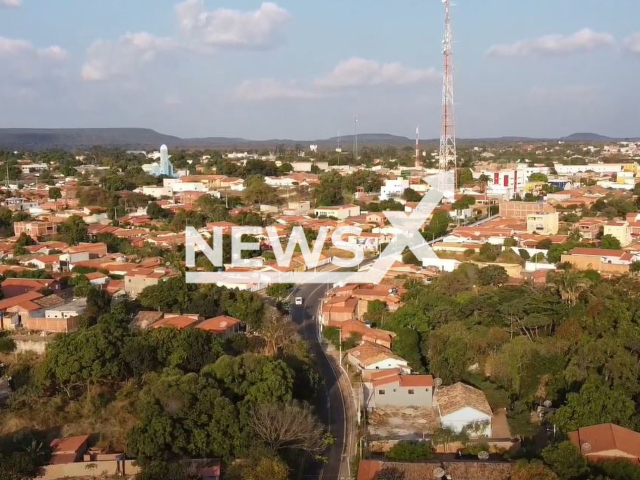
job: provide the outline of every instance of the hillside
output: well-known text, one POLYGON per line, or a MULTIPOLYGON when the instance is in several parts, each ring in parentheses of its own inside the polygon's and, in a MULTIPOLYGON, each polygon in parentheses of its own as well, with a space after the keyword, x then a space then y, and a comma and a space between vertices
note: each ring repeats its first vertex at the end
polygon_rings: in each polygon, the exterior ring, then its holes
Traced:
MULTIPOLYGON (((0 149, 17 150, 39 150, 52 149, 81 150, 97 146, 114 147, 133 149, 157 149, 162 143, 172 148, 273 149, 277 144, 289 147, 299 144, 305 146, 316 144, 322 149, 333 149, 339 144, 346 150, 351 149, 355 140, 353 135, 311 140, 274 139, 266 140, 255 140, 231 137, 182 138, 157 132, 151 129, 141 128, 91 128, 45 129, 18 128, 14 129, 0 129, 0 149)), ((358 139, 359 145, 409 147, 414 145, 415 140, 407 137, 387 134, 359 134, 358 139)), ((474 143, 512 143, 542 141, 556 139, 539 139, 516 136, 509 137, 472 139, 458 139, 459 144, 474 143)), ((560 139, 569 142, 609 142, 619 140, 592 133, 576 133, 560 139)), ((433 147, 437 145, 439 139, 421 139, 421 145, 433 147)))

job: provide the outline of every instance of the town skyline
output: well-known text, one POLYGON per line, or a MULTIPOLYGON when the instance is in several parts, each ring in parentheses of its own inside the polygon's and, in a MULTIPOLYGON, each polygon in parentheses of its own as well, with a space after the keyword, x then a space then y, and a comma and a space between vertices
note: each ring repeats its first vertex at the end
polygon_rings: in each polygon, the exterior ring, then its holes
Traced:
MULTIPOLYGON (((290 1, 267 2, 141 1, 132 6, 118 0, 107 6, 69 0, 50 5, 40 0, 5 0, 0 3, 0 52, 7 73, 0 92, 4 107, 0 127, 145 127, 183 137, 222 136, 257 139, 288 138, 327 138, 353 134, 353 115, 359 115, 359 131, 409 136, 419 123, 423 138, 435 138, 439 135, 442 61, 440 48, 443 14, 441 2, 376 2, 372 5, 357 1, 345 7, 331 1, 316 5, 300 5, 290 1)), ((618 2, 616 11, 596 2, 570 1, 557 5, 547 0, 529 6, 500 0, 484 5, 463 1, 453 8, 454 49, 459 137, 468 138, 519 136, 554 139, 575 132, 591 132, 619 138, 639 136, 638 92, 634 87, 640 56, 640 33, 633 22, 640 10, 631 0, 618 2)))

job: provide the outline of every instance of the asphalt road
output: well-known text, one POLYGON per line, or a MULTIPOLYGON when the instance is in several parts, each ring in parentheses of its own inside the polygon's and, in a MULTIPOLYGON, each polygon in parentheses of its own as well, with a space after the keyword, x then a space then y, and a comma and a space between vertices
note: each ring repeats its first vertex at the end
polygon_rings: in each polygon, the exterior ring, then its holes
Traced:
POLYGON ((319 417, 328 427, 330 432, 335 439, 335 443, 329 448, 325 455, 329 461, 323 464, 318 462, 308 466, 302 477, 306 480, 337 480, 348 478, 346 468, 342 467, 343 461, 343 454, 346 449, 346 424, 344 399, 338 383, 336 373, 325 355, 319 342, 317 326, 314 318, 325 292, 332 286, 307 284, 298 286, 291 298, 291 312, 293 320, 299 327, 299 332, 304 339, 308 341, 312 353, 316 359, 321 372, 324 378, 324 386, 320 389, 316 403, 316 410, 319 417), (303 298, 304 302, 303 306, 295 306, 293 299, 298 296, 303 298))

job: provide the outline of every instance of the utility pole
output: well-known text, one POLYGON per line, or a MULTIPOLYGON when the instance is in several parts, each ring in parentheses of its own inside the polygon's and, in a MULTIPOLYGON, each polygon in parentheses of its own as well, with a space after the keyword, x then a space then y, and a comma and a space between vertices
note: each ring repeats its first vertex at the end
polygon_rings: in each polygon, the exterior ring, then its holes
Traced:
POLYGON ((354 159, 357 160, 358 156, 358 117, 359 116, 355 115, 354 120, 354 133, 355 131, 354 140, 354 159))
POLYGON ((442 118, 441 133, 439 155, 439 167, 441 174, 453 169, 454 173, 453 184, 449 183, 448 185, 441 183, 440 190, 444 193, 450 193, 452 196, 455 191, 456 185, 455 173, 457 166, 457 160, 454 105, 453 70, 452 52, 453 40, 453 36, 451 24, 451 0, 443 0, 445 7, 445 30, 443 42, 444 67, 443 80, 442 107, 442 118))
POLYGON ((421 164, 420 160, 419 141, 419 126, 417 126, 416 128, 416 132, 415 153, 415 169, 420 168, 421 164))

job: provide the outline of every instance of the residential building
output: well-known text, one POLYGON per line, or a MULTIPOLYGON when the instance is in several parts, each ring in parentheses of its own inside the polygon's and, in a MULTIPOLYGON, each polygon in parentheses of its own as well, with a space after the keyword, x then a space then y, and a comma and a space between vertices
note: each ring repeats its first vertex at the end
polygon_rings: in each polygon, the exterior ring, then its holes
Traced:
POLYGON ((390 407, 414 407, 419 408, 432 406, 433 398, 434 378, 430 375, 417 375, 403 374, 400 368, 388 370, 382 370, 371 374, 369 380, 363 384, 364 400, 367 409, 390 407))
POLYGON ((620 250, 614 250, 591 248, 575 248, 567 254, 562 255, 561 262, 569 262, 576 268, 580 270, 595 270, 606 275, 617 275, 629 273, 631 263, 636 260, 639 256, 620 250))
POLYGON ((14 233, 17 237, 22 233, 28 234, 31 238, 36 239, 43 237, 55 235, 58 227, 57 223, 40 221, 29 221, 27 222, 16 222, 13 224, 14 228, 14 233))
POLYGON ((606 423, 580 428, 575 431, 568 433, 569 440, 580 450, 582 454, 588 461, 595 462, 605 460, 622 460, 627 461, 635 465, 640 466, 640 433, 634 431, 611 423, 606 423))
POLYGON ((472 428, 476 436, 491 437, 491 424, 493 413, 485 395, 481 390, 459 382, 452 385, 440 387, 436 390, 435 398, 440 417, 441 425, 457 432, 472 428))
POLYGON ((164 280, 176 275, 175 271, 165 268, 143 268, 135 268, 125 273, 124 280, 124 286, 125 292, 135 299, 146 287, 157 285, 162 280, 164 280))
POLYGON ((346 352, 346 360, 356 368, 359 372, 364 374, 371 371, 390 369, 399 369, 405 373, 410 373, 411 370, 408 365, 408 362, 401 357, 395 354, 388 348, 368 342, 365 342, 360 345, 346 352))
POLYGON ((603 235, 610 235, 619 240, 622 247, 627 246, 632 243, 632 239, 630 226, 627 221, 612 221, 604 224, 603 235))
POLYGON ((502 218, 510 219, 511 218, 526 220, 529 214, 550 213, 554 213, 556 210, 554 206, 546 203, 515 201, 499 201, 499 213, 502 218))
POLYGON ((540 235, 554 235, 558 233, 559 227, 559 212, 554 212, 552 213, 545 213, 531 214, 527 215, 527 232, 532 234, 536 233, 540 235))
POLYGON ((151 325, 151 328, 159 328, 163 327, 167 328, 174 328, 180 330, 193 327, 196 324, 201 320, 200 316, 196 314, 186 314, 182 315, 174 314, 165 314, 163 319, 157 321, 151 325))
POLYGON ((319 207, 313 210, 317 217, 334 217, 340 220, 344 220, 350 217, 360 215, 360 207, 356 205, 344 205, 340 206, 319 207))
POLYGON ((574 230, 580 233, 583 240, 595 240, 599 234, 605 222, 602 218, 584 218, 582 219, 574 225, 574 230))
POLYGON ((382 201, 401 196, 406 189, 410 187, 410 182, 408 179, 400 178, 395 178, 391 179, 386 179, 383 185, 380 190, 380 200, 382 201))
POLYGON ((51 279, 10 278, 7 278, 2 282, 1 287, 2 293, 4 298, 11 298, 28 292, 37 291, 44 289, 49 289, 58 292, 61 290, 61 285, 57 280, 51 279))
POLYGON ((242 324, 241 320, 228 316, 222 315, 202 321, 193 328, 208 331, 217 335, 223 338, 227 338, 235 334, 240 332, 240 328, 242 324))
POLYGON ((393 339, 397 336, 394 332, 387 331, 370 327, 364 323, 357 320, 348 320, 343 322, 329 322, 326 326, 337 328, 340 330, 341 337, 343 341, 353 337, 355 337, 362 341, 380 345, 387 348, 392 348, 393 339))

